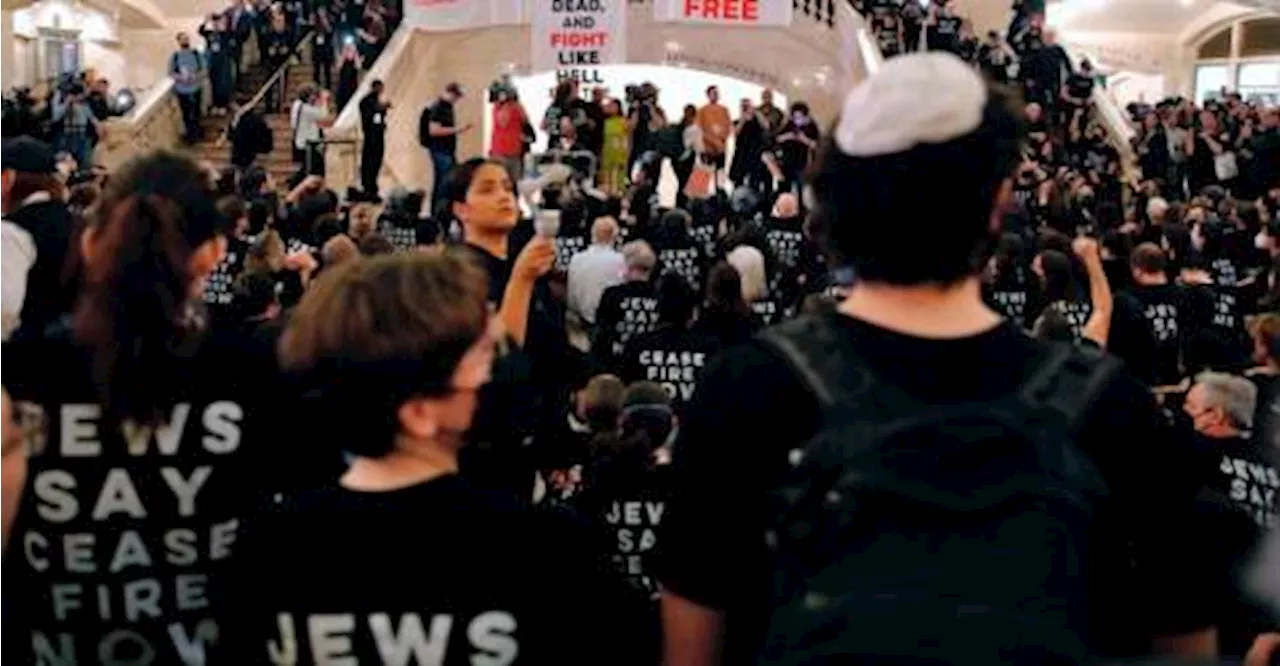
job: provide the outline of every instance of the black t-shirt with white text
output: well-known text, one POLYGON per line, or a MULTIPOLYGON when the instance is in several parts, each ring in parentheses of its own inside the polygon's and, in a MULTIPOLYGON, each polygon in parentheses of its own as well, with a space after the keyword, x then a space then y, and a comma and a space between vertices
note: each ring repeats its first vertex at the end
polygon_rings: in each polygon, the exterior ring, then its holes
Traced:
POLYGON ((248 506, 266 492, 260 475, 279 468, 256 456, 267 452, 246 441, 272 369, 253 356, 246 342, 222 333, 194 338, 176 351, 166 388, 174 400, 163 425, 151 429, 128 421, 112 425, 95 397, 87 351, 66 340, 53 338, 6 344, 4 384, 22 413, 39 414, 44 427, 27 441, 31 451, 27 483, 4 560, 5 604, 4 651, 6 664, 102 664, 133 663, 202 664, 226 632, 221 592, 226 585, 248 506))
POLYGON ((619 357, 628 341, 638 335, 650 332, 658 326, 658 302, 653 283, 647 280, 634 280, 610 287, 603 292, 597 312, 597 338, 593 345, 593 351, 602 358, 610 359, 619 357))
POLYGON ((625 346, 621 361, 622 378, 625 382, 650 381, 660 384, 672 398, 675 405, 682 405, 690 399, 702 371, 720 347, 717 339, 688 330, 667 326, 662 326, 653 331, 633 338, 625 346))
POLYGON ((1124 360, 1129 371, 1140 381, 1152 386, 1177 384, 1182 378, 1182 351, 1186 340, 1197 327, 1194 307, 1188 300, 1188 295, 1182 287, 1173 284, 1149 285, 1137 285, 1117 295, 1108 344, 1109 350, 1124 360))
POLYGON ((478 664, 608 663, 608 622, 622 586, 607 575, 604 544, 585 523, 528 509, 504 496, 476 489, 457 476, 446 476, 388 492, 357 492, 334 486, 306 493, 249 529, 242 579, 249 585, 233 592, 237 634, 230 663, 250 665, 359 663, 478 664))

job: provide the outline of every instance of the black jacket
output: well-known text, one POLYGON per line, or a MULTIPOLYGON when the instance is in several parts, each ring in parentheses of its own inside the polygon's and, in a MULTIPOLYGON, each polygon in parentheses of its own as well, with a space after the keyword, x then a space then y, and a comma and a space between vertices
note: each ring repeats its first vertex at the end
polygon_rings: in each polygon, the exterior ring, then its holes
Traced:
POLYGON ((236 167, 245 168, 251 165, 258 155, 269 153, 273 150, 273 135, 271 130, 260 115, 256 111, 249 110, 244 113, 232 128, 230 134, 232 145, 231 161, 236 167))
POLYGON ((34 241, 37 253, 36 259, 28 274, 27 288, 21 314, 20 328, 14 337, 41 336, 46 327, 71 310, 74 303, 76 291, 74 285, 65 284, 64 275, 71 252, 70 248, 75 222, 65 203, 58 201, 45 201, 24 206, 5 217, 29 233, 34 241))

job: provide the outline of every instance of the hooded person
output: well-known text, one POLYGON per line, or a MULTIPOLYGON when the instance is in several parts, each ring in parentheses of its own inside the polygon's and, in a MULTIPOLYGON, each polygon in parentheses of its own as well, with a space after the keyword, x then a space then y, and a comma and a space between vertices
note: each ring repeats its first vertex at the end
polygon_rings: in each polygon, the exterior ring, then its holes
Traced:
POLYGON ((3 188, 2 201, 5 224, 5 281, 4 308, 6 315, 5 330, 18 337, 43 335, 46 328, 71 311, 76 293, 64 274, 68 262, 75 222, 67 206, 65 188, 57 176, 55 153, 47 144, 29 137, 18 137, 4 141, 0 154, 3 188), (18 276, 25 277, 25 287, 17 280, 18 276), (17 313, 16 322, 10 314, 11 309, 17 313))

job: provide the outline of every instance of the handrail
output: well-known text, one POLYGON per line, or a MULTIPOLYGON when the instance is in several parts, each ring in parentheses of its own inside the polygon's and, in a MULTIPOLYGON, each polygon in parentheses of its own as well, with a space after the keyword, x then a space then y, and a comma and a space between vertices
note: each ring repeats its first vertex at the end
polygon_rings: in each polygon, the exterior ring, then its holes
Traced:
POLYGON ((257 92, 243 108, 247 110, 256 107, 262 100, 271 88, 287 71, 292 64, 292 59, 297 55, 302 44, 307 40, 312 37, 314 31, 308 31, 299 39, 294 44, 287 59, 273 73, 264 83, 257 92))

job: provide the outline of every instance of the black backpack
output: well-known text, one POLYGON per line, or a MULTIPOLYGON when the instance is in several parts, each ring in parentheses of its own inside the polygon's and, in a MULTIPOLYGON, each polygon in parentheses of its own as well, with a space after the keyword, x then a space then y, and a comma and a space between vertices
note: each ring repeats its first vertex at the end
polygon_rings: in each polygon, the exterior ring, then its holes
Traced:
POLYGON ((931 406, 876 378, 827 319, 806 316, 765 332, 761 338, 785 357, 824 407, 824 426, 805 447, 790 452, 791 469, 771 498, 767 533, 772 571, 770 620, 757 661, 770 664, 1071 664, 1087 657, 1088 630, 1084 572, 1095 508, 1107 492, 1101 475, 1071 439, 1080 419, 1120 365, 1115 359, 1065 346, 1050 347, 1014 394, 989 402, 931 406))

